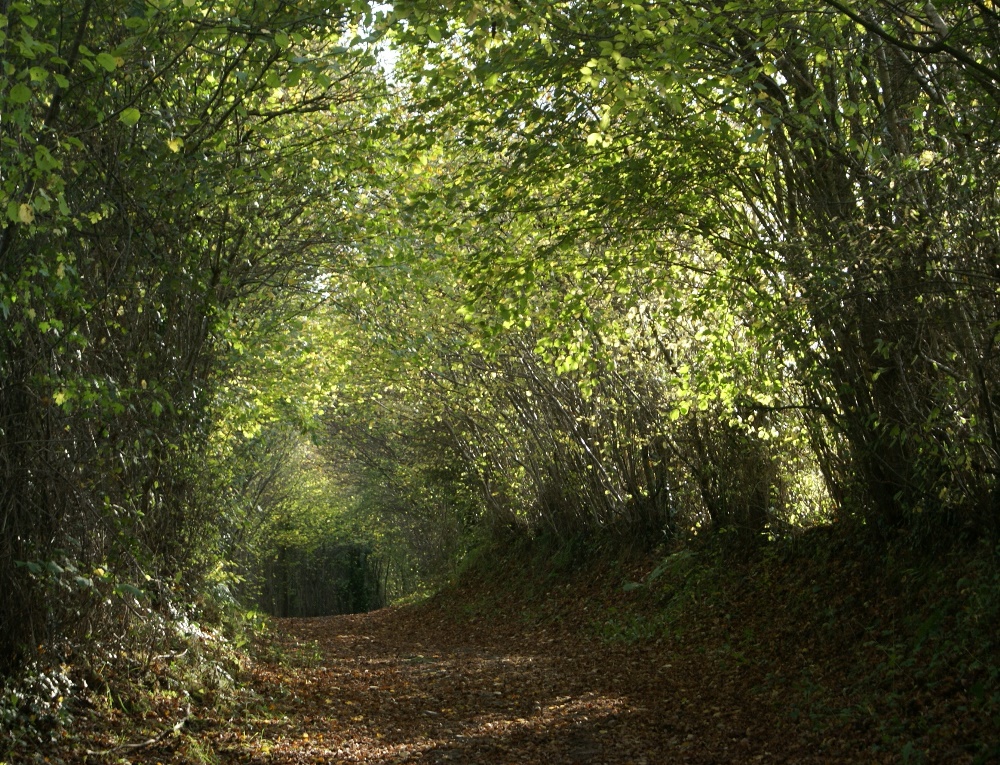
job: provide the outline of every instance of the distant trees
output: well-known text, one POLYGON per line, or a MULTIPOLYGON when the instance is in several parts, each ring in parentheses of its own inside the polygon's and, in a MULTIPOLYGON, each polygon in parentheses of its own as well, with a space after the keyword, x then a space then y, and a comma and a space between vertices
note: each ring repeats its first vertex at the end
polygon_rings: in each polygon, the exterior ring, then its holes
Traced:
POLYGON ((264 575, 258 604, 266 612, 280 617, 360 613, 386 606, 386 583, 385 576, 388 572, 385 561, 371 556, 371 551, 358 544, 320 545, 306 551, 299 549, 281 549, 273 559, 263 561, 264 575))

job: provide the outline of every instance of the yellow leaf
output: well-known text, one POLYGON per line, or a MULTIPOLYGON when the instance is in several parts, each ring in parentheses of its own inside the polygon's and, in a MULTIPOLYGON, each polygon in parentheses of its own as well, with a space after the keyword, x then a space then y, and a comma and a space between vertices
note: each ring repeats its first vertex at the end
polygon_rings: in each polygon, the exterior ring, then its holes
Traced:
POLYGON ((183 140, 179 138, 172 138, 166 142, 168 147, 171 151, 175 153, 179 152, 183 145, 183 140))
POLYGON ((35 216, 32 207, 26 203, 21 203, 18 208, 18 217, 21 222, 25 224, 31 224, 34 220, 35 216))

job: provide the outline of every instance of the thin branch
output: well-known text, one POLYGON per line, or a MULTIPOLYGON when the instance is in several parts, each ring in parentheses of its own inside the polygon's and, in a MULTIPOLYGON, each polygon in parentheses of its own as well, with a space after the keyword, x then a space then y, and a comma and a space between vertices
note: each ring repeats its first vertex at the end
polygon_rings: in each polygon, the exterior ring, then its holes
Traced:
POLYGON ((191 708, 189 703, 186 708, 185 716, 176 723, 170 728, 166 729, 159 734, 151 738, 141 742, 119 745, 106 750, 87 750, 87 754, 93 756, 106 756, 117 752, 126 751, 133 751, 153 746, 170 736, 176 735, 191 717, 191 708))

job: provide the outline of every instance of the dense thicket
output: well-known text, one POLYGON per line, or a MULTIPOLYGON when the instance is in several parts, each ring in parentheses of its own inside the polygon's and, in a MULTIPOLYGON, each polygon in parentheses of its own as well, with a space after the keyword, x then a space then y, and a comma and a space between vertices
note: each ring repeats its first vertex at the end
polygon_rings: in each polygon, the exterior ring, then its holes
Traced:
POLYGON ((625 2, 561 3, 420 2, 396 2, 384 25, 400 51, 396 77, 408 83, 410 126, 403 131, 419 161, 406 190, 403 230, 412 234, 386 263, 435 309, 401 307, 411 318, 385 317, 408 371, 379 409, 419 465, 430 467, 450 448, 457 486, 476 488, 483 526, 551 530, 562 536, 621 528, 649 540, 707 529, 735 531, 747 542, 823 518, 853 519, 883 541, 907 530, 923 540, 996 533, 1000 497, 997 424, 1000 199, 997 192, 1000 18, 990 3, 774 3, 625 2), (465 286, 465 297, 448 298, 435 279, 412 268, 419 261, 465 286))
POLYGON ((328 4, 132 2, 104 0, 5 2, 0 3, 0 143, 0 203, 4 216, 0 237, 0 540, 0 670, 54 639, 122 635, 142 604, 163 606, 172 587, 196 582, 217 562, 220 532, 219 476, 210 475, 210 434, 218 424, 219 382, 227 380, 241 340, 267 320, 288 312, 288 300, 315 291, 318 271, 336 261, 350 232, 355 184, 348 176, 365 161, 360 146, 376 91, 367 54, 338 47, 347 31, 339 9, 328 4))

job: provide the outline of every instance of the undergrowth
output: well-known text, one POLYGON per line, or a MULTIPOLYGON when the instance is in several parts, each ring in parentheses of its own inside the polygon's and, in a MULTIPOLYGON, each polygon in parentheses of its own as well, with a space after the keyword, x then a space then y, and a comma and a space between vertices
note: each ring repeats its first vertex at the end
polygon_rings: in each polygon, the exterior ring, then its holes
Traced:
MULTIPOLYGON (((257 614, 245 611, 226 599, 199 598, 197 605, 184 609, 169 603, 155 608, 141 601, 133 604, 137 616, 115 640, 99 644, 63 645, 60 651, 41 651, 41 657, 5 683, 0 696, 0 729, 8 735, 0 737, 0 764, 34 761, 31 754, 42 750, 60 752, 68 759, 54 753, 52 762, 74 761, 87 755, 105 757, 128 748, 126 740, 109 739, 105 728, 124 728, 133 740, 166 732, 178 733, 205 709, 219 714, 242 699, 241 675, 248 656, 261 642, 265 621, 257 614)), ((191 753, 186 762, 208 761, 198 754, 196 742, 181 742, 183 751, 191 753)))

